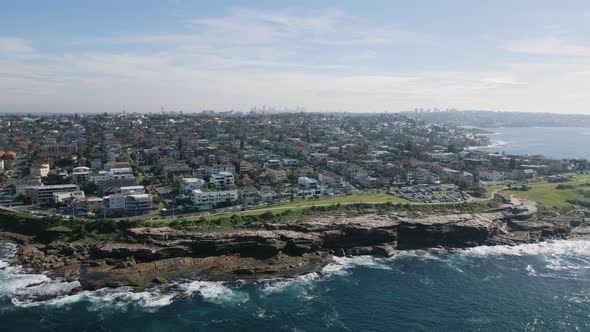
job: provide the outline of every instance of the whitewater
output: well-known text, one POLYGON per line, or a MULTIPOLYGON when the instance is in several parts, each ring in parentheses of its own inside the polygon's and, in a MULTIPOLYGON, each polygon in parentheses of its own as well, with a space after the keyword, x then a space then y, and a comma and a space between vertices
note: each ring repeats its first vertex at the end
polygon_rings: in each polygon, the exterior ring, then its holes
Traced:
POLYGON ((503 331, 510 330, 547 331, 581 331, 590 330, 590 240, 561 240, 552 242, 514 246, 479 247, 456 251, 428 250, 399 251, 393 258, 378 258, 366 256, 337 258, 319 273, 312 273, 290 280, 271 280, 254 285, 242 283, 224 283, 184 280, 136 293, 129 288, 105 289, 72 293, 80 285, 75 281, 71 282, 52 278, 45 274, 29 274, 11 262, 16 246, 8 243, 0 243, 0 316, 4 330, 59 330, 63 331, 96 330, 152 330, 156 331, 203 330, 269 330, 328 331, 357 330, 380 331, 438 331, 461 330, 503 331))

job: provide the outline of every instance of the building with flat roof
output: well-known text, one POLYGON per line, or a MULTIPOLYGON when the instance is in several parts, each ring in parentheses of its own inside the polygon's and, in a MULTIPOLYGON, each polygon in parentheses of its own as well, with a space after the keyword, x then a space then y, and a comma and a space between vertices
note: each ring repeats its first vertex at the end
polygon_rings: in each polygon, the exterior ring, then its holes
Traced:
POLYGON ((229 172, 219 172, 219 173, 211 175, 210 182, 214 184, 215 188, 219 189, 223 189, 235 186, 233 174, 229 172))
POLYGON ((99 171, 97 174, 90 176, 90 181, 96 184, 105 181, 117 180, 128 179, 135 179, 133 172, 131 168, 114 168, 108 171, 99 171))
POLYGON ((192 191, 191 196, 191 200, 194 206, 202 210, 205 210, 213 208, 223 204, 230 204, 238 200, 238 194, 237 190, 211 191, 203 191, 198 189, 192 191))
POLYGON ((72 184, 63 184, 59 185, 55 185, 39 186, 31 188, 31 196, 33 204, 50 204, 54 202, 54 193, 69 192, 79 191, 80 189, 78 185, 72 184))
POLYGON ((85 194, 83 191, 79 190, 80 191, 62 192, 57 192, 53 193, 53 198, 54 204, 68 204, 74 201, 77 201, 84 200, 85 196, 85 194))
POLYGON ((151 195, 147 193, 143 186, 127 186, 123 187, 120 187, 117 192, 104 197, 104 207, 112 214, 118 214, 137 215, 146 213, 153 208, 153 203, 151 195))
POLYGON ((193 190, 197 189, 201 189, 206 183, 203 179, 195 178, 183 178, 179 181, 180 183, 180 192, 184 195, 189 196, 192 191, 193 190))

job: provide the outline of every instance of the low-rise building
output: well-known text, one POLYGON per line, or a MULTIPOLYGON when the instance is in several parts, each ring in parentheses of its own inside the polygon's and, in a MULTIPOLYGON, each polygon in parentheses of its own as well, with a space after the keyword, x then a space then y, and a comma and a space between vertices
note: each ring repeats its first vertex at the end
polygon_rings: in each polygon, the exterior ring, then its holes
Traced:
POLYGON ((73 182, 78 183, 85 183, 89 180, 90 174, 90 168, 84 166, 81 166, 73 168, 72 176, 73 182))
POLYGON ((214 184, 215 188, 219 189, 223 189, 232 187, 235 185, 234 180, 233 174, 229 172, 218 172, 220 173, 211 175, 210 182, 214 184))
POLYGON ((504 179, 505 178, 504 174, 505 173, 500 171, 489 169, 485 169, 487 170, 479 170, 478 175, 481 180, 490 181, 500 181, 504 179))
POLYGON ((111 214, 118 214, 137 215, 145 213, 152 209, 153 205, 151 194, 146 193, 144 186, 128 186, 126 187, 122 187, 115 193, 104 197, 105 206, 111 214))
POLYGON ((31 188, 31 197, 34 204, 50 204, 54 202, 54 193, 69 192, 79 191, 80 189, 78 185, 72 184, 63 184, 59 185, 55 185, 39 186, 31 188))
POLYGON ((252 165, 249 162, 245 161, 240 161, 239 166, 239 171, 240 173, 244 173, 248 172, 252 169, 252 165))
POLYGON ((298 185, 304 189, 315 189, 319 188, 318 181, 318 180, 307 177, 299 177, 298 180, 298 185))
POLYGON ((221 172, 228 172, 232 173, 235 172, 235 167, 233 164, 227 163, 225 164, 219 164, 208 166, 206 168, 206 172, 209 174, 217 174, 221 172))
POLYGON ((62 192, 57 192, 53 193, 53 202, 58 205, 69 204, 75 201, 80 201, 84 200, 85 196, 84 192, 79 190, 80 191, 62 192))
POLYGON ((90 181, 96 184, 105 181, 119 180, 126 179, 135 179, 133 172, 131 168, 113 168, 108 171, 99 171, 97 174, 90 176, 90 181))
POLYGON ((32 176, 43 177, 47 177, 50 171, 50 166, 49 162, 45 161, 42 161, 38 160, 33 163, 30 168, 30 175, 32 176))
POLYGON ((180 193, 187 196, 193 191, 191 190, 200 189, 207 183, 202 179, 196 178, 195 178, 182 178, 180 181, 180 193))
POLYGON ((213 208, 223 204, 231 204, 238 200, 238 194, 237 190, 211 191, 203 191, 199 189, 192 191, 191 196, 191 200, 194 206, 201 210, 205 210, 213 208))
POLYGON ((283 182, 287 180, 287 173, 285 170, 277 169, 269 169, 265 172, 267 173, 271 183, 278 183, 283 182))

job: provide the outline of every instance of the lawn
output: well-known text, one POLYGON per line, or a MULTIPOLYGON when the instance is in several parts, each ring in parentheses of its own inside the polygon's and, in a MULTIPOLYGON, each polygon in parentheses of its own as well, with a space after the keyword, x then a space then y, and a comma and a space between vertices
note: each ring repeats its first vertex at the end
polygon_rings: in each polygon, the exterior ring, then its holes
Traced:
POLYGON ((563 183, 556 183, 542 182, 531 184, 529 184, 530 190, 528 191, 504 190, 503 193, 526 199, 540 203, 548 208, 561 208, 570 207, 573 205, 567 201, 570 200, 576 200, 590 203, 590 199, 579 192, 582 191, 590 191, 590 187, 580 186, 586 183, 590 183, 590 175, 584 175, 575 178, 571 181, 563 183), (575 186, 575 188, 571 189, 556 189, 559 184, 575 186))
POLYGON ((212 215, 205 217, 206 220, 212 220, 238 215, 244 216, 249 215, 259 215, 268 212, 275 214, 279 214, 287 210, 296 210, 308 208, 315 206, 327 206, 339 204, 346 205, 346 204, 365 203, 380 204, 389 202, 395 204, 399 203, 406 204, 415 204, 413 202, 397 197, 386 194, 371 194, 367 195, 353 195, 313 200, 309 200, 292 203, 282 204, 271 207, 263 208, 254 210, 212 215))

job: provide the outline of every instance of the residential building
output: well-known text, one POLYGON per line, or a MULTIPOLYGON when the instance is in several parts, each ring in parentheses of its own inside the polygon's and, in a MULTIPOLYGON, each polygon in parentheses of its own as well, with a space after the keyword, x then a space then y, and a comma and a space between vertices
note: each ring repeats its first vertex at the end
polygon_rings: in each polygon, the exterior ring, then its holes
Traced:
POLYGON ((128 186, 126 187, 122 187, 115 193, 104 197, 105 206, 111 214, 119 214, 136 215, 145 213, 152 209, 153 205, 151 194, 146 193, 144 186, 128 186))
POLYGON ((80 189, 78 185, 74 184, 62 184, 60 185, 54 185, 40 186, 31 188, 31 197, 34 204, 51 204, 54 200, 54 193, 79 191, 80 189))
POLYGON ((216 189, 223 189, 235 186, 233 174, 230 172, 220 172, 217 174, 213 174, 210 179, 210 183, 213 183, 216 189))
POLYGON ((235 167, 233 164, 227 163, 225 164, 217 164, 209 166, 206 167, 206 172, 209 174, 217 174, 221 172, 228 172, 232 173, 235 172, 235 167))
POLYGON ((49 162, 45 161, 37 160, 31 165, 30 170, 30 175, 44 178, 42 177, 47 177, 50 171, 50 166, 49 162))
POLYGON ((72 178, 74 183, 85 183, 89 180, 90 174, 90 169, 84 166, 74 167, 72 174, 72 178))
POLYGON ((187 196, 193 191, 191 190, 200 189, 207 183, 202 179, 196 178, 195 178, 182 178, 180 181, 180 193, 187 196))
POLYGON ((85 196, 85 192, 78 190, 80 191, 62 192, 57 192, 53 193, 53 203, 58 205, 69 204, 76 201, 80 201, 84 200, 85 196))
POLYGON ((304 189, 315 189, 319 188, 318 181, 318 180, 307 177, 299 177, 298 180, 298 185, 304 189))
POLYGON ((272 169, 268 169, 266 173, 267 173, 271 183, 278 183, 282 182, 287 181, 287 172, 284 170, 278 169, 274 169, 270 168, 272 169))
POLYGON ((231 204, 238 200, 238 190, 210 191, 204 191, 197 189, 192 191, 191 200, 194 206, 202 210, 210 209, 218 206, 224 204, 231 204))
POLYGON ((136 179, 131 168, 113 168, 108 171, 99 171, 97 174, 90 176, 90 182, 97 184, 104 181, 120 180, 127 179, 136 179))

